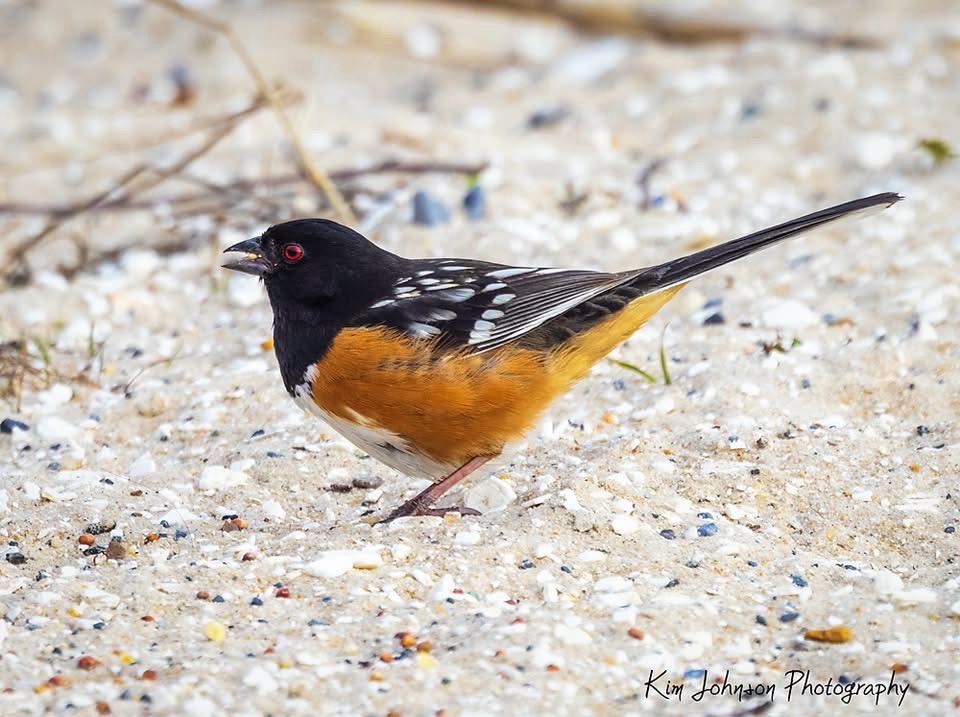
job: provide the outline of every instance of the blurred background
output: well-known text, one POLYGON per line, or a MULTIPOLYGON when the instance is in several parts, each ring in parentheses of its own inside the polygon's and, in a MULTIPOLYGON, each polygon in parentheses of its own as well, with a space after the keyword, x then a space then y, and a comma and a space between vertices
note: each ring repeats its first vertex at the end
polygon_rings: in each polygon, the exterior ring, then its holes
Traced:
POLYGON ((493 259, 601 264, 611 268, 663 258, 654 242, 670 238, 710 240, 798 210, 876 190, 903 189, 949 153, 956 127, 960 20, 951 1, 821 2, 598 0, 505 0, 494 2, 344 2, 199 0, 183 3, 122 0, 87 2, 82 13, 68 13, 57 0, 16 0, 0 4, 0 139, 0 246, 16 257, 5 276, 24 283, 31 268, 71 274, 135 246, 165 252, 196 248, 228 229, 242 234, 296 215, 338 215, 395 247, 397 227, 447 226, 446 232, 412 232, 402 244, 410 254, 472 250, 493 259), (337 211, 313 173, 328 173, 350 209, 337 211), (38 237, 52 219, 58 227, 38 237))

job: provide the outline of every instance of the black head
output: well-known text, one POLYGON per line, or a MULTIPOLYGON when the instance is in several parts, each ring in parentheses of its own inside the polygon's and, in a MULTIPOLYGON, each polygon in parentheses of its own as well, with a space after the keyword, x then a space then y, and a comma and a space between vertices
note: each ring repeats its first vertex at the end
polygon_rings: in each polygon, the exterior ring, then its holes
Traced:
POLYGON ((242 258, 223 264, 226 268, 260 276, 264 282, 274 313, 274 335, 277 354, 288 390, 298 383, 308 365, 321 358, 335 333, 382 296, 386 295, 404 270, 407 260, 379 248, 358 233, 333 221, 322 219, 300 219, 272 226, 260 236, 229 247, 226 252, 243 253, 242 258))
POLYGON ((369 284, 389 286, 400 269, 402 259, 376 246, 358 233, 333 221, 322 219, 300 219, 272 226, 260 236, 229 247, 225 252, 242 252, 247 256, 224 265, 228 268, 260 276, 264 281, 274 307, 277 301, 318 307, 378 288, 369 284))

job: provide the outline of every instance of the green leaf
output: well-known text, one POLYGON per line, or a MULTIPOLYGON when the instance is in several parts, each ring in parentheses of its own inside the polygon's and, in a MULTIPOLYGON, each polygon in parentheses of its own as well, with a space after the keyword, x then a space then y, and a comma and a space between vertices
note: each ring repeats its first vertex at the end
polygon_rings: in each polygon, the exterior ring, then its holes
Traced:
POLYGON ((932 159, 936 167, 957 156, 950 145, 943 139, 929 138, 918 141, 918 147, 928 153, 932 159))
POLYGON ((673 383, 668 369, 666 355, 664 347, 664 341, 666 329, 666 324, 661 334, 660 352, 659 350, 661 368, 664 378, 665 384, 669 386, 673 383))
POLYGON ((630 363, 612 358, 608 358, 611 362, 625 369, 629 370, 638 374, 650 383, 652 384, 656 383, 656 378, 648 372, 630 363))

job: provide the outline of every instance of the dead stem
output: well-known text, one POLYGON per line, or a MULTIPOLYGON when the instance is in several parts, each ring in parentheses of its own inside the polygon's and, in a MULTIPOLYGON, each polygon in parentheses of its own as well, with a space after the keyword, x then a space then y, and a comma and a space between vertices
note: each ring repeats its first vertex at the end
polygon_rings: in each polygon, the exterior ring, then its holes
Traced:
POLYGON ((45 225, 39 232, 24 239, 8 250, 6 263, 10 268, 2 277, 7 284, 12 283, 25 269, 25 258, 28 252, 34 249, 70 218, 92 210, 105 203, 122 204, 136 195, 152 189, 169 178, 178 174, 195 161, 210 151, 225 137, 232 132, 243 119, 251 115, 251 109, 263 107, 263 99, 256 99, 247 110, 232 115, 212 131, 204 142, 168 167, 157 169, 145 163, 139 163, 119 177, 105 190, 61 208, 50 217, 45 225), (153 174, 150 178, 132 187, 130 185, 149 172, 153 174))
POLYGON ((277 116, 293 148, 300 167, 314 186, 325 195, 336 213, 347 223, 355 223, 356 218, 329 175, 318 166, 307 152, 283 105, 278 99, 278 93, 268 82, 251 55, 230 25, 202 12, 189 8, 174 0, 148 0, 153 4, 163 7, 194 23, 205 27, 219 34, 225 38, 246 68, 260 93, 265 97, 277 116))
MULTIPOLYGON (((94 211, 137 211, 154 209, 158 206, 174 206, 204 200, 228 192, 247 193, 259 187, 275 188, 302 182, 304 178, 299 174, 284 174, 255 179, 248 178, 238 179, 225 184, 219 184, 181 174, 180 178, 203 186, 206 191, 184 193, 147 200, 132 200, 128 197, 118 198, 100 203, 90 209, 94 211)), ((332 169, 328 174, 334 181, 345 181, 380 174, 425 174, 429 173, 470 175, 480 173, 488 166, 484 163, 466 163, 435 161, 411 162, 388 160, 378 164, 359 168, 332 169)), ((0 202, 0 213, 21 214, 36 214, 59 216, 73 211, 71 205, 62 205, 24 202, 0 202)))

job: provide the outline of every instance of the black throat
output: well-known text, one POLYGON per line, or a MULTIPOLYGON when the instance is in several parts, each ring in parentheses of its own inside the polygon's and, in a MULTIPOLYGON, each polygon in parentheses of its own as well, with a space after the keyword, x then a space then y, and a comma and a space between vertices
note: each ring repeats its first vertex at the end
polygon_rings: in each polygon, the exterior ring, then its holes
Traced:
POLYGON ((334 296, 313 300, 293 299, 269 280, 265 282, 274 317, 273 330, 275 351, 285 388, 293 396, 296 387, 302 383, 307 369, 324 358, 338 333, 345 327, 363 325, 363 315, 371 305, 391 292, 395 282, 402 274, 401 261, 378 266, 376 271, 344 272, 344 284, 334 296))

